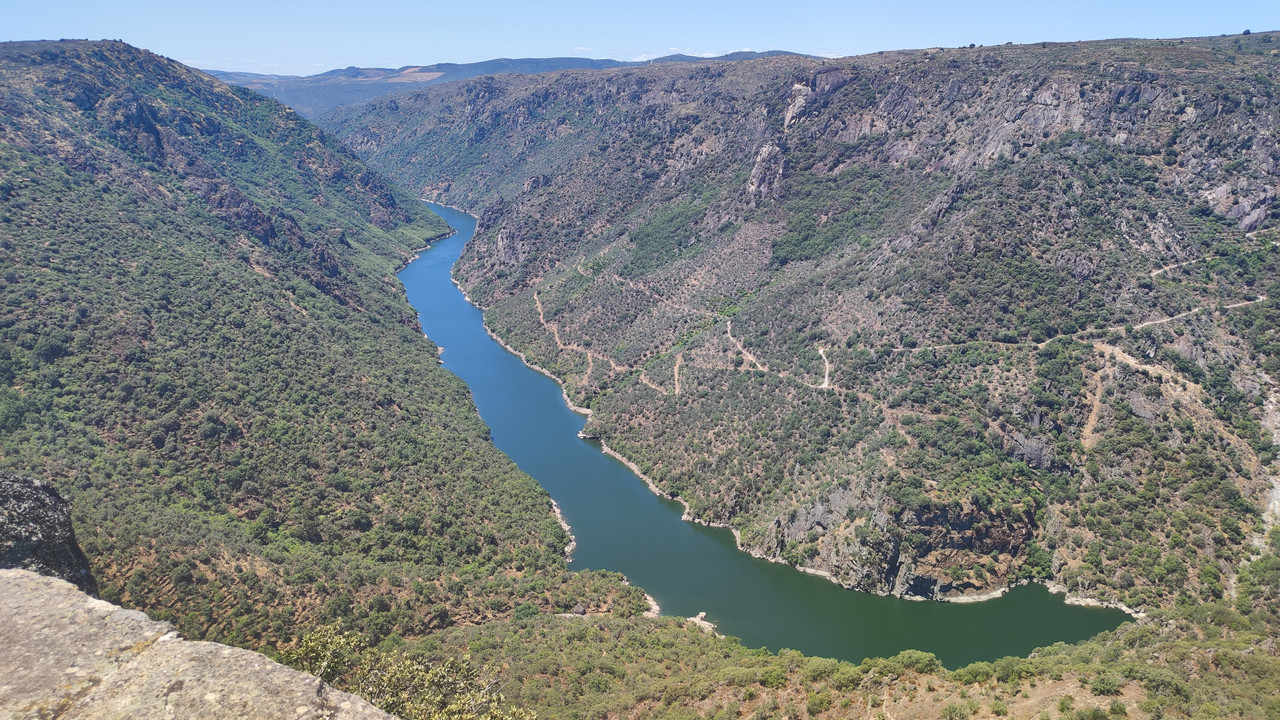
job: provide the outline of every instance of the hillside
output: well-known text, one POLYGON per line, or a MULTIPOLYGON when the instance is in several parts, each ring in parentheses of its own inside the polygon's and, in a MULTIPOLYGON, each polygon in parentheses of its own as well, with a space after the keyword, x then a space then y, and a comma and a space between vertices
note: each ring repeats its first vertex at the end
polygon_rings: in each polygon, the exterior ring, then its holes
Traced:
POLYGON ((449 230, 443 222, 285 106, 246 90, 230 88, 192 69, 115 41, 0 44, 0 469, 51 481, 72 502, 76 533, 105 598, 174 622, 186 636, 260 647, 335 620, 379 638, 508 616, 517 603, 548 610, 643 606, 643 597, 608 574, 570 575, 561 552, 569 539, 554 519, 547 494, 494 448, 462 382, 439 367, 394 274, 418 249, 449 230))
MULTIPOLYGON (((393 271, 445 228, 416 202, 280 104, 118 42, 0 44, 0 470, 51 479, 72 502, 76 532, 105 598, 174 622, 184 634, 251 646, 292 645, 284 658, 403 717, 436 717, 449 694, 414 687, 413 678, 502 693, 545 717, 950 717, 1049 715, 1064 718, 1275 715, 1280 662, 1276 652, 1280 531, 1261 538, 1216 599, 1189 595, 1093 641, 946 671, 924 652, 856 663, 750 650, 677 619, 636 618, 643 596, 608 573, 567 574, 546 494, 492 447, 463 384, 437 366, 393 271), (580 602, 586 616, 555 617, 580 602), (489 670, 456 662, 468 653, 489 670)), ((752 432, 780 441, 762 450, 745 434, 740 455, 781 471, 742 478, 774 485, 728 518, 744 527, 808 494, 828 504, 799 504, 784 525, 823 524, 789 548, 829 549, 845 527, 830 503, 882 478, 852 474, 816 492, 795 466, 876 459, 906 478, 925 474, 902 457, 947 462, 958 455, 952 423, 977 423, 1021 377, 1048 397, 1081 360, 1063 339, 1037 348, 995 339, 985 317, 966 352, 924 369, 922 344, 876 345, 867 387, 851 390, 865 368, 848 364, 863 341, 788 340, 842 370, 822 383, 781 352, 789 325, 759 333, 769 309, 821 308, 861 279, 840 278, 830 256, 795 258, 771 245, 792 216, 783 199, 790 172, 752 174, 759 152, 746 152, 743 167, 666 164, 655 141, 649 174, 625 175, 639 143, 613 147, 611 132, 659 134, 663 108, 609 127, 572 103, 626 104, 674 95, 651 78, 721 72, 732 66, 645 68, 600 96, 560 97, 576 120, 524 147, 477 139, 475 152, 446 160, 406 148, 397 151, 457 174, 458 201, 488 205, 489 242, 502 237, 503 255, 478 242, 466 270, 502 332, 567 375, 577 352, 586 358, 586 383, 570 377, 570 391, 598 408, 592 425, 645 464, 668 489, 682 476, 668 469, 706 455, 705 439, 683 424, 705 421, 727 442, 726 417, 752 410, 752 432), (625 325, 674 303, 716 314, 706 330, 693 325, 650 366, 626 368, 625 325), (985 368, 968 357, 1010 365, 987 374, 989 406, 938 395, 925 410, 919 392, 892 406, 886 390, 927 378, 926 394, 985 368), (703 296, 675 270, 699 263, 708 293, 743 264, 764 252, 755 292, 703 296), (813 458, 797 455, 788 435, 813 397, 835 436, 814 425, 813 458), (681 409, 666 437, 651 438, 619 424, 664 402, 681 409), (510 174, 524 162, 566 163, 583 176, 510 174), (544 142, 594 131, 583 158, 544 142), (721 368, 713 351, 720 316, 736 351, 721 368), (746 402, 718 393, 713 379, 762 384, 737 386, 746 402), (845 409, 874 403, 860 418, 857 439, 845 409), (692 247, 667 241, 711 224, 692 247), (699 216, 715 202, 739 221, 699 216), (603 243, 581 263, 570 245, 603 243), (608 313, 610 334, 582 335, 608 313), (820 276, 831 294, 803 299, 820 276), (552 309, 552 326, 527 322, 552 309), (562 203, 585 201, 575 219, 562 203), (713 400, 727 409, 702 416, 713 400)), ((1160 414, 1124 416, 1131 452, 1187 453, 1189 433, 1235 432, 1194 458, 1159 457, 1171 480, 1078 517, 1072 532, 1098 534, 1096 563, 1115 563, 1113 534, 1147 530, 1120 525, 1137 512, 1166 513, 1184 540, 1166 556, 1180 562, 1239 551, 1228 520, 1252 534, 1264 523, 1246 473, 1270 460, 1251 400, 1272 388, 1215 379, 1225 357, 1270 383, 1269 254, 1242 252, 1267 240, 1214 218, 1212 208, 1190 216, 1239 245, 1214 246, 1233 265, 1209 259, 1151 274, 1151 287, 1177 295, 1238 288, 1257 297, 1195 326, 1187 346, 1226 348, 1194 365, 1131 345, 1142 328, 1073 341, 1124 344, 1109 362, 1146 364, 1145 383, 1180 393, 1163 411, 1181 422, 1165 436, 1160 414), (1197 404, 1208 390, 1221 393, 1211 415, 1197 404), (1221 538, 1192 532, 1206 522, 1220 523, 1221 538), (1229 325, 1246 308, 1251 325, 1229 325)), ((1009 458, 905 499, 942 514, 962 483, 1026 482, 1028 494, 1061 481, 1080 495, 1072 501, 1046 495, 1027 527, 1063 558, 1044 519, 1069 513, 1091 488, 1123 486, 1135 472, 1101 454, 1101 439, 1055 465, 1009 458)), ((1157 401, 1135 373, 1099 376, 1090 437, 1107 438, 1113 415, 1157 401)), ((103 660, 59 663, 53 672, 98 699, 116 687, 78 679, 151 648, 145 643, 103 660)), ((724 95, 698 102, 735 104, 772 96, 768 76, 725 75, 724 95)), ((725 505, 716 488, 728 471, 713 467, 681 493, 700 516, 725 505)), ((155 689, 213 717, 247 711, 173 681, 155 689)), ((547 100, 567 76, 477 81, 473 89, 532 83, 533 97, 547 100)), ((999 418, 1022 433, 1069 426, 1069 411, 1031 423, 1012 410, 999 418)), ((905 521, 894 495, 870 519, 889 536, 905 521)), ((4 677, 50 668, 38 649, 31 660, 3 660, 4 677)), ((818 66, 793 58, 752 61, 774 73, 818 66)), ((755 126, 726 115, 719 147, 755 126)), ((998 511, 975 495, 963 506, 987 519, 998 511)), ((993 449, 1010 432, 996 420, 983 436, 993 449)), ((33 635, 65 635, 68 612, 33 635)), ((840 237, 851 264, 868 248, 840 237)), ((876 549, 868 530, 852 530, 855 541, 876 549)), ((17 685, 0 686, 0 705, 8 706, 17 685)), ((486 710, 470 704, 450 710, 470 717, 486 710)), ((1270 105, 1249 114, 1264 128, 1270 105)), ((236 654, 237 670, 262 661, 236 654)), ((868 305, 899 292, 887 285, 868 305)))
MULTIPOLYGON (((679 618, 568 617, 517 613, 514 619, 445 630, 398 648, 367 650, 355 660, 358 666, 377 668, 390 660, 442 667, 462 656, 502 671, 488 686, 500 687, 507 701, 547 718, 810 718, 940 718, 955 720, 998 717, 1103 720, 1122 718, 1218 717, 1271 718, 1280 710, 1280 654, 1277 650, 1280 589, 1280 530, 1272 532, 1258 559, 1243 567, 1233 600, 1188 603, 1160 610, 1082 643, 1041 648, 1026 657, 1004 657, 946 671, 933 655, 909 649, 889 658, 872 658, 856 663, 806 656, 793 650, 755 651, 679 618)), ((357 636, 323 633, 308 638, 304 644, 346 659, 361 642, 357 636)), ((360 683, 339 677, 339 688, 360 683)))
POLYGON ((343 106, 360 104, 373 98, 428 86, 488 75, 545 73, 569 69, 605 69, 661 63, 730 61, 791 54, 777 51, 763 53, 739 52, 717 58, 702 58, 683 55, 673 55, 646 61, 625 61, 569 57, 545 58, 496 59, 472 63, 442 63, 393 69, 348 67, 308 76, 269 75, 243 72, 207 70, 209 74, 229 84, 246 87, 285 103, 305 117, 315 119, 343 106))
POLYGON ((1168 41, 1117 41, 895 52, 831 61, 802 58, 488 77, 424 89, 337 111, 322 121, 372 165, 417 193, 478 211, 483 229, 455 271, 497 334, 562 379, 572 400, 594 410, 588 427, 688 506, 691 519, 735 527, 746 550, 830 572, 838 582, 864 591, 930 597, 985 593, 1028 578, 1065 586, 1071 593, 1140 609, 1230 596, 1241 567, 1275 519, 1276 294, 1280 102, 1277 97, 1276 33, 1168 41))

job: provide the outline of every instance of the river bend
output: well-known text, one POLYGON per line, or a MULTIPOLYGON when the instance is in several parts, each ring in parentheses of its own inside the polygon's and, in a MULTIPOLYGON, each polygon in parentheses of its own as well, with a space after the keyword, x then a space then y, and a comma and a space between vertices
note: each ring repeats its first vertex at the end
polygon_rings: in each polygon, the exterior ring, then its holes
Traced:
POLYGON ((496 444, 556 499, 578 542, 571 565, 575 569, 607 569, 623 573, 654 597, 666 615, 691 616, 704 611, 721 633, 737 636, 749 647, 794 648, 807 654, 859 661, 865 657, 889 656, 909 647, 933 652, 948 667, 1010 655, 1024 655, 1040 645, 1077 641, 1115 627, 1127 617, 1117 610, 1073 606, 1038 585, 1020 587, 993 601, 964 604, 904 600, 849 591, 819 577, 737 551, 731 532, 681 521, 682 506, 650 492, 643 480, 592 442, 577 438, 585 419, 567 408, 558 384, 523 364, 485 332, 482 315, 451 282, 451 269, 475 230, 475 219, 457 210, 431 205, 458 233, 433 245, 399 274, 428 337, 443 349, 443 364, 467 383, 496 444))

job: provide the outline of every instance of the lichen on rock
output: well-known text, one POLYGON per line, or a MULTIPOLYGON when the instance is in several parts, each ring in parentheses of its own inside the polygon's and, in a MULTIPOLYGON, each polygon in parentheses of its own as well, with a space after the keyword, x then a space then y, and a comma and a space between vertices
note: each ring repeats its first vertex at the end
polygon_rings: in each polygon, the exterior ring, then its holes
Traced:
POLYGON ((0 676, 0 716, 8 718, 58 718, 79 720, 129 717, 346 719, 388 720, 392 717, 360 698, 333 689, 316 678, 286 667, 258 653, 207 642, 191 642, 181 639, 169 624, 151 620, 145 614, 90 597, 64 581, 17 569, 0 569, 0 676))

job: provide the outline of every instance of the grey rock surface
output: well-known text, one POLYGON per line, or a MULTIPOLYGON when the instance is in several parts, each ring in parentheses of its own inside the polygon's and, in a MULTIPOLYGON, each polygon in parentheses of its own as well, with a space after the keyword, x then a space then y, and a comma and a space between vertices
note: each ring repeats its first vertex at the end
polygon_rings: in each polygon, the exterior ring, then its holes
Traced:
POLYGON ((169 624, 150 620, 145 614, 90 597, 67 582, 24 570, 6 569, 0 573, 0 716, 9 720, 57 717, 64 720, 134 718, 269 718, 355 720, 392 718, 361 698, 335 690, 313 677, 279 664, 258 653, 207 642, 189 642, 178 637, 169 624))
POLYGON ((39 480, 10 473, 0 472, 0 568, 23 568, 69 581, 89 594, 96 594, 97 588, 88 563, 76 540, 71 520, 70 504, 49 484, 39 480))

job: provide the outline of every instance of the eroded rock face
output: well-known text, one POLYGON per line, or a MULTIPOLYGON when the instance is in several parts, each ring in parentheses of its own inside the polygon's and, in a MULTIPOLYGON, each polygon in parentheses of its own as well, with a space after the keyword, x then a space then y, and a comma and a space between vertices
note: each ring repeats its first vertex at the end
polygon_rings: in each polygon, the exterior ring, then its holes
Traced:
POLYGON ((68 581, 87 593, 96 595, 97 589, 88 561, 78 545, 71 522, 70 505, 53 486, 39 480, 0 471, 0 568, 22 568, 68 581))
POLYGON ((279 664, 258 653, 207 642, 188 642, 178 637, 169 624, 150 620, 146 615, 90 597, 64 581, 23 570, 7 569, 0 572, 0 716, 7 718, 105 719, 110 718, 273 718, 353 720, 389 720, 393 718, 360 698, 338 691, 305 674, 279 664))
POLYGON ((1025 512, 993 513, 968 503, 955 507, 943 506, 892 513, 885 509, 889 503, 882 489, 865 484, 835 487, 824 496, 776 519, 764 547, 750 548, 765 557, 782 558, 788 543, 813 543, 814 554, 806 562, 831 573, 832 579, 848 588, 880 594, 937 599, 987 592, 1012 583, 1013 559, 1019 557, 1035 532, 1034 515, 1025 512), (990 559, 989 575, 963 580, 949 576, 953 566, 967 570, 990 559), (846 517, 857 519, 845 524, 846 517))

